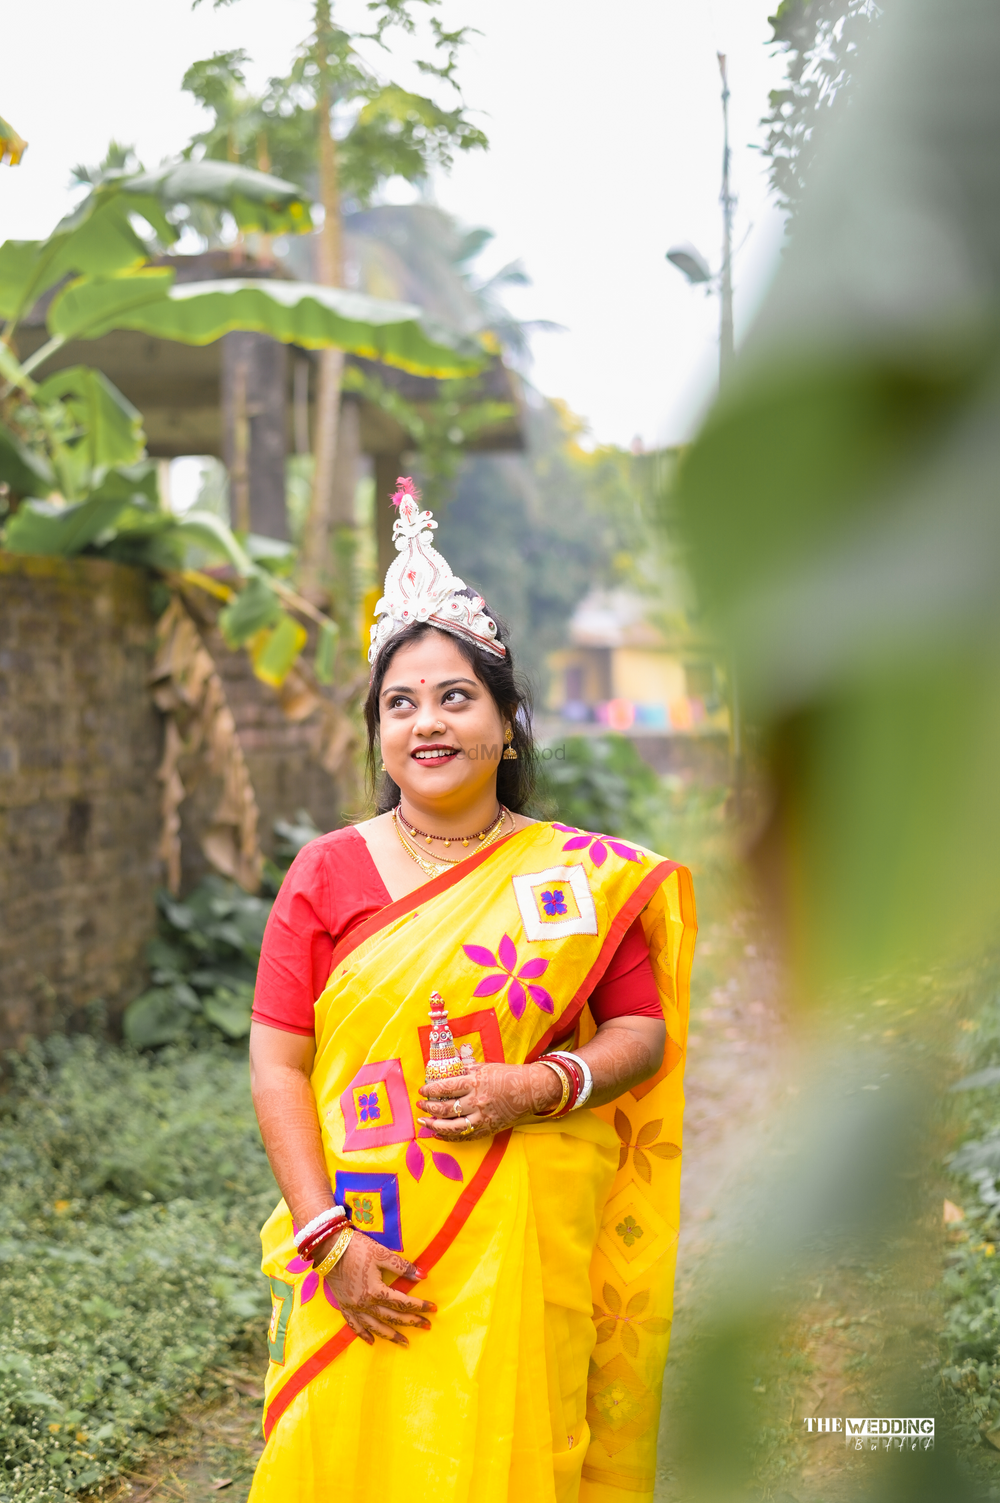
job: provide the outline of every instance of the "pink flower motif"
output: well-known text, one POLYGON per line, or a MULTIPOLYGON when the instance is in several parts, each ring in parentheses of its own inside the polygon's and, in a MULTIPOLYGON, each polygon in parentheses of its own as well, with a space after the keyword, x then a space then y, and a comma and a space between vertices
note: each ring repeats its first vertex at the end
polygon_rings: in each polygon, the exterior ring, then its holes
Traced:
POLYGON ((517 971, 517 952, 513 941, 505 934, 502 938, 496 955, 483 947, 475 945, 463 945, 464 953, 477 965, 493 969, 495 973, 487 976, 480 982, 474 993, 475 997, 493 996, 508 987, 508 1004, 514 1017, 519 1020, 525 1011, 528 993, 539 1008, 549 1014, 554 1013, 554 1003, 549 993, 540 986, 528 984, 543 975, 550 961, 539 958, 528 960, 517 971))
MULTIPOLYGON (((300 1293, 300 1306, 304 1306, 311 1301, 317 1292, 320 1284, 320 1279, 313 1269, 310 1262, 296 1255, 286 1266, 286 1271, 293 1274, 306 1273, 306 1277, 302 1283, 300 1293)), ((337 1300, 324 1277, 322 1283, 324 1296, 329 1304, 336 1310, 340 1308, 337 1300)))
POLYGON ((641 853, 631 847, 597 832, 581 832, 577 829, 556 822, 552 827, 574 837, 564 843, 563 850, 568 851, 584 850, 590 848, 589 853, 594 865, 599 867, 605 863, 609 849, 621 858, 641 863, 644 859, 641 853))
POLYGON ((421 500, 421 493, 416 488, 411 477, 398 477, 396 483, 397 489, 391 498, 392 504, 398 507, 406 495, 410 496, 416 501, 421 500))

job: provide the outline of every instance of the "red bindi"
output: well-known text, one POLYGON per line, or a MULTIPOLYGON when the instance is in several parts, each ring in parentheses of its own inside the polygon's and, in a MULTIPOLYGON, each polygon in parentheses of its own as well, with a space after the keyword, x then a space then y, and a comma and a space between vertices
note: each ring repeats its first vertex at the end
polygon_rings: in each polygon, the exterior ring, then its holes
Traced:
POLYGON ((420 681, 422 685, 425 681, 423 678, 420 681))

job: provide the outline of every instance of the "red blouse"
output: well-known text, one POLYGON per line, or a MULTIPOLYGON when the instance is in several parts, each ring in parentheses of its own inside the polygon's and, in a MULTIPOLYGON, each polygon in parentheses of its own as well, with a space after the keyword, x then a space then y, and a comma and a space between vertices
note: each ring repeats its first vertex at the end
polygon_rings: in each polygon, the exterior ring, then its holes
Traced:
MULTIPOLYGON (((252 1019, 270 1027, 310 1037, 314 1034, 313 1003, 325 988, 331 972, 334 948, 353 928, 392 902, 362 836, 350 826, 312 840, 297 854, 276 897, 264 934, 254 1000, 252 1019)), ((636 1015, 663 1018, 641 923, 638 917, 624 936, 589 1004, 597 1024, 617 1016, 636 1015)))

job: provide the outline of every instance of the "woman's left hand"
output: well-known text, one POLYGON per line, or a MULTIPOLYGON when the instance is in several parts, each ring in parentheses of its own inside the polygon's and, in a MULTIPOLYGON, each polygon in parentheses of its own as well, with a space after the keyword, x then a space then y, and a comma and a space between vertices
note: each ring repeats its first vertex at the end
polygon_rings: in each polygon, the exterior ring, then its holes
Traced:
POLYGON ((428 1116, 418 1119, 441 1139, 466 1141, 501 1132, 519 1122, 550 1111, 556 1107, 561 1097, 560 1080, 549 1066, 534 1063, 525 1065, 480 1064, 470 1067, 465 1075, 423 1085, 418 1108, 428 1116))

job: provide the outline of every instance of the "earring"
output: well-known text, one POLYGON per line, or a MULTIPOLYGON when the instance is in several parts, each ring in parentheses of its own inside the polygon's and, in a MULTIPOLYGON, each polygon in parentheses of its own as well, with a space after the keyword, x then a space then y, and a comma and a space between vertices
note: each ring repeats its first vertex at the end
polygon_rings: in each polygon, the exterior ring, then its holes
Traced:
POLYGON ((386 769, 386 765, 383 760, 380 763, 380 771, 385 773, 386 769))
POLYGON ((513 730, 509 725, 504 734, 505 749, 502 755, 504 760, 518 760, 518 751, 510 744, 513 739, 513 730))

